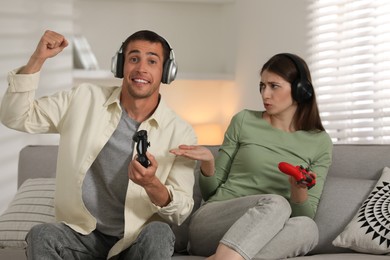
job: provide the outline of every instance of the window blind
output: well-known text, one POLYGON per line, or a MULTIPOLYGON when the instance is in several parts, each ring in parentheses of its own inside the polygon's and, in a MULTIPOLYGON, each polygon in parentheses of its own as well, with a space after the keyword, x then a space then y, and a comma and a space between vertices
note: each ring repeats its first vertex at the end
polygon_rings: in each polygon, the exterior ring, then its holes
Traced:
POLYGON ((334 143, 390 143, 390 1, 350 0, 315 0, 309 2, 309 62, 319 105, 320 113, 324 126, 331 137, 334 143))

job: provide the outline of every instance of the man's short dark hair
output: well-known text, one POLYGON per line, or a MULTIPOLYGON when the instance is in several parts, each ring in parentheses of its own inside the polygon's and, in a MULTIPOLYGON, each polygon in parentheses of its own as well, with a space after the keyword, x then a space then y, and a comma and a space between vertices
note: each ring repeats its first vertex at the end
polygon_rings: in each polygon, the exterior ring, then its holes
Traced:
POLYGON ((164 59, 163 62, 164 62, 169 59, 171 49, 167 41, 162 37, 156 33, 152 31, 146 30, 143 30, 136 32, 128 37, 123 43, 121 48, 124 55, 126 53, 126 49, 129 43, 135 41, 140 40, 147 41, 153 43, 161 43, 163 50, 164 59))

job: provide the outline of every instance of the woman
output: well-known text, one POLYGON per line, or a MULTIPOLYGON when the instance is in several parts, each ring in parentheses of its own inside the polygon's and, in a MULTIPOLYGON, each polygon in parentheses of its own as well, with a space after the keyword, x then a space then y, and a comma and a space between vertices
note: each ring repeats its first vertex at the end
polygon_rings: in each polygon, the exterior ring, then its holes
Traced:
POLYGON ((260 93, 266 111, 243 110, 233 117, 229 126, 215 162, 213 156, 207 148, 200 146, 192 146, 182 145, 171 152, 177 155, 199 160, 202 173, 199 180, 203 198, 207 202, 191 217, 189 247, 192 254, 208 256, 208 259, 279 259, 307 254, 318 243, 318 228, 313 220, 322 191, 327 172, 331 163, 332 143, 321 122, 309 71, 306 63, 297 55, 282 53, 272 57, 261 69, 260 93), (293 165, 301 165, 316 175, 316 185, 309 189, 305 183, 299 183, 292 177, 281 172, 278 168, 279 162, 286 162, 293 165))

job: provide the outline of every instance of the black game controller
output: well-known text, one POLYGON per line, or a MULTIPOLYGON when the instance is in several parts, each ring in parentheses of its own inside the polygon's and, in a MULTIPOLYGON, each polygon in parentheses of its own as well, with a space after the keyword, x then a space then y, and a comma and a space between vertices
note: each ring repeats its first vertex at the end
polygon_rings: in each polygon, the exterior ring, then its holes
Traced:
POLYGON ((141 130, 137 132, 136 133, 133 137, 133 141, 137 142, 137 143, 136 147, 138 156, 137 157, 137 161, 139 161, 146 169, 149 165, 149 161, 146 155, 147 147, 151 145, 150 144, 147 139, 147 131, 145 130, 141 130))

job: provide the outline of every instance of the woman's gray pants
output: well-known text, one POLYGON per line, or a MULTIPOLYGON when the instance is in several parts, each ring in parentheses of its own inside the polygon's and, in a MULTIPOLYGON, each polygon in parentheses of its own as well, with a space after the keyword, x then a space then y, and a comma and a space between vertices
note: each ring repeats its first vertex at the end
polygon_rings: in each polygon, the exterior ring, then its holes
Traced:
POLYGON ((306 254, 316 246, 318 242, 318 229, 316 224, 311 218, 303 216, 290 218, 291 212, 291 208, 289 202, 281 196, 270 194, 264 195, 253 195, 230 200, 206 203, 191 218, 189 234, 189 249, 191 254, 197 255, 208 256, 214 254, 219 243, 221 243, 233 249, 246 259, 280 259, 302 255, 306 254))

